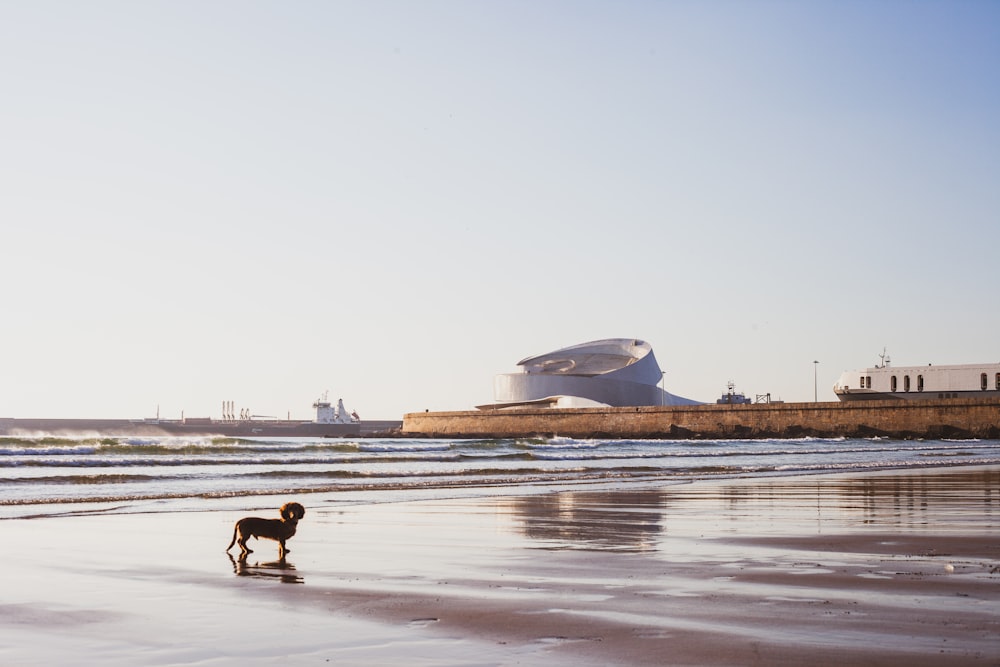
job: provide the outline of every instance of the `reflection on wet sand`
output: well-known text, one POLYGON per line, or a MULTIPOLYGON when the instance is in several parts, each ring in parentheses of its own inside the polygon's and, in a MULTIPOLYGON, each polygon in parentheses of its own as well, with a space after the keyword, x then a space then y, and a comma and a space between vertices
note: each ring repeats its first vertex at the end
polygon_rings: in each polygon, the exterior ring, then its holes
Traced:
POLYGON ((268 578, 277 578, 281 583, 304 584, 304 577, 295 574, 296 569, 294 565, 288 562, 283 555, 279 560, 267 562, 256 562, 252 565, 248 563, 246 554, 242 554, 237 558, 226 552, 232 564, 234 573, 238 576, 246 576, 268 578))
POLYGON ((525 537, 549 543, 544 548, 637 552, 655 551, 668 533, 667 523, 685 521, 688 528, 703 521, 731 523, 737 532, 766 530, 760 520, 782 523, 799 522, 806 531, 810 522, 818 532, 867 526, 914 529, 929 528, 979 529, 1000 524, 1000 468, 937 469, 929 470, 910 470, 858 475, 715 480, 665 487, 658 490, 565 492, 514 498, 502 502, 502 508, 512 513, 525 537), (753 529, 747 522, 756 522, 753 529))
POLYGON ((579 548, 586 549, 642 552, 656 549, 659 535, 663 529, 661 524, 666 495, 659 490, 618 492, 567 492, 510 499, 509 507, 521 522, 523 533, 529 538, 561 543, 551 548, 579 548))
MULTIPOLYGON (((964 522, 993 522, 1000 518, 1000 469, 937 469, 932 471, 890 472, 859 477, 818 476, 814 479, 802 478, 776 478, 726 486, 722 492, 726 508, 739 514, 754 506, 765 506, 780 499, 799 498, 802 508, 813 507, 827 519, 835 512, 838 519, 850 525, 862 524, 901 527, 918 527, 938 524, 938 520, 954 509, 961 515, 964 522), (981 514, 971 514, 965 511, 971 505, 981 505, 981 514)), ((703 495, 706 490, 685 489, 685 495, 703 495)))

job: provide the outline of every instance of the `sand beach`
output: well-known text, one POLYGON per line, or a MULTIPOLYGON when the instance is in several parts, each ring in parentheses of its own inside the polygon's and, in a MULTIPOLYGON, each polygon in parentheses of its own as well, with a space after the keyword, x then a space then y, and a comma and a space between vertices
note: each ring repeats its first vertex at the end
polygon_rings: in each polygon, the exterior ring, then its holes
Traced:
POLYGON ((968 466, 742 479, 705 479, 492 488, 475 496, 451 497, 446 489, 418 500, 384 494, 380 502, 334 493, 93 505, 58 504, 22 508, 18 517, 0 521, 5 546, 3 595, 0 604, 0 664, 7 665, 447 665, 1000 665, 1000 466, 968 466), (275 542, 251 541, 254 552, 243 561, 224 552, 235 520, 247 514, 271 517, 285 500, 300 500, 308 509, 285 559, 279 561, 275 542))

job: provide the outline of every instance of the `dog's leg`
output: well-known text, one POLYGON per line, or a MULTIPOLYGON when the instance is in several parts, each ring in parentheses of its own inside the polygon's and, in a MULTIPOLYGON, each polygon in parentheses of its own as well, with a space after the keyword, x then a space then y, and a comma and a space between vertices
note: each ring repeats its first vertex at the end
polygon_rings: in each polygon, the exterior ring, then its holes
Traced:
POLYGON ((253 552, 248 548, 246 542, 253 534, 245 535, 241 532, 238 542, 242 554, 245 555, 253 552))

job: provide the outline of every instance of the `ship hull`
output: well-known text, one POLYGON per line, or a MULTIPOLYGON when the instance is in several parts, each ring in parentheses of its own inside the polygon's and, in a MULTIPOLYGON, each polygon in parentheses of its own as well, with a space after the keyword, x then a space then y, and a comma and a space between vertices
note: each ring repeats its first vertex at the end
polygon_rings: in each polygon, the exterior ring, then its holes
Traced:
POLYGON ((841 402, 894 400, 919 401, 932 401, 956 398, 982 398, 984 393, 980 391, 915 392, 884 392, 855 389, 848 391, 834 391, 841 402))

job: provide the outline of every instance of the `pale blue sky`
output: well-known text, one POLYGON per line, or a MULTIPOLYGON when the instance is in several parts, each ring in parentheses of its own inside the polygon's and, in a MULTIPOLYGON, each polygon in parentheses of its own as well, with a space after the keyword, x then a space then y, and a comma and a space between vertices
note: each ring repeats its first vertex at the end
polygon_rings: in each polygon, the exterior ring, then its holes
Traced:
POLYGON ((712 402, 731 379, 739 390, 795 401, 813 400, 813 360, 817 360, 820 400, 835 400, 831 387, 841 371, 873 364, 885 345, 896 364, 1000 362, 997 258, 1000 233, 1000 4, 993 2, 70 2, 0 0, 0 182, 2 337, 0 416, 133 417, 219 416, 224 398, 258 413, 308 418, 311 402, 325 390, 367 418, 399 418, 408 411, 465 409, 491 400, 493 375, 513 371, 520 358, 597 338, 636 337, 649 340, 675 394, 712 402))

